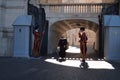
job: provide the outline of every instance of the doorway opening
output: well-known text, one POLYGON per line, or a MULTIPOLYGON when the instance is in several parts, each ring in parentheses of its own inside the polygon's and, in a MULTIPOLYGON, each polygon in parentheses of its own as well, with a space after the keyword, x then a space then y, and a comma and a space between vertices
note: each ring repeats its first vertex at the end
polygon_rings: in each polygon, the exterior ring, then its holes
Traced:
POLYGON ((68 49, 68 53, 70 56, 67 57, 73 57, 73 55, 75 55, 74 57, 78 57, 76 58, 80 57, 79 41, 78 43, 79 39, 78 32, 79 32, 79 28, 81 27, 85 27, 86 29, 86 30, 88 37, 88 54, 91 54, 87 57, 94 58, 98 58, 99 56, 98 57, 99 47, 99 29, 98 25, 99 27, 98 23, 88 20, 82 19, 71 19, 67 20, 63 20, 55 22, 51 25, 49 31, 50 29, 49 33, 48 42, 48 54, 57 53, 58 53, 57 50, 57 48, 59 40, 63 34, 65 35, 68 40, 70 45, 68 46, 73 49, 71 49, 72 53, 71 51, 71 56, 69 50, 68 49), (75 53, 76 53, 75 50, 79 53, 79 54, 74 54, 75 53), (71 35, 68 35, 69 34, 71 35))

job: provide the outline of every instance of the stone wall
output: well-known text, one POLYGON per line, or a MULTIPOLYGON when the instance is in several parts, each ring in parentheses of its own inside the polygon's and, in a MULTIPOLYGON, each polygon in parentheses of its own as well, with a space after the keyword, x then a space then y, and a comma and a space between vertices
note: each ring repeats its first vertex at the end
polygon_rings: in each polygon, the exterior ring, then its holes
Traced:
MULTIPOLYGON (((12 56, 13 54, 13 42, 14 44, 13 37, 13 28, 12 24, 16 18, 17 17, 20 15, 26 15, 27 13, 27 1, 29 0, 0 0, 0 56, 12 56)), ((64 1, 65 2, 65 0, 43 0, 45 1, 41 0, 30 0, 34 2, 32 2, 30 3, 37 4, 38 4, 43 1, 45 3, 52 3, 52 2, 56 3, 60 3, 64 1)), ((112 2, 115 0, 102 0, 102 2, 112 2)), ((74 1, 76 4, 77 0, 70 0, 68 1, 72 1, 67 3, 73 3, 73 1, 74 1)), ((51 18, 55 20, 56 23, 56 18, 54 17, 51 18)), ((88 1, 93 1, 93 0, 85 0, 88 1)), ((64 19, 63 17, 59 19, 64 19)), ((82 0, 78 0, 79 1, 84 1, 82 0)), ((99 0, 95 0, 94 1, 98 1, 99 0)), ((66 1, 67 2, 67 0, 66 1)))
POLYGON ((13 27, 12 25, 14 21, 16 18, 17 17, 20 15, 27 15, 27 0, 0 0, 0 56, 12 56, 13 54, 13 27))
MULTIPOLYGON (((110 3, 110 2, 114 2, 115 0, 36 0, 37 1, 41 3, 110 3)), ((35 0, 34 0, 35 1, 35 0)))

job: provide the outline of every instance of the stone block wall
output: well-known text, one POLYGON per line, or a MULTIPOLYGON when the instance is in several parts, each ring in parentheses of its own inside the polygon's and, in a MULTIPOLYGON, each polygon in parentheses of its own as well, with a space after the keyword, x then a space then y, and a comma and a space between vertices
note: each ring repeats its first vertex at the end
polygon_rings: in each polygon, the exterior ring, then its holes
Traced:
MULTIPOLYGON (((115 1, 117 0, 36 0, 38 2, 43 3, 110 3, 115 1)), ((32 1, 36 1, 34 0, 32 0, 32 1)))
POLYGON ((7 57, 13 56, 13 41, 14 43, 13 38, 13 27, 12 25, 15 19, 20 15, 27 15, 27 0, 0 0, 0 56, 9 56, 7 57))

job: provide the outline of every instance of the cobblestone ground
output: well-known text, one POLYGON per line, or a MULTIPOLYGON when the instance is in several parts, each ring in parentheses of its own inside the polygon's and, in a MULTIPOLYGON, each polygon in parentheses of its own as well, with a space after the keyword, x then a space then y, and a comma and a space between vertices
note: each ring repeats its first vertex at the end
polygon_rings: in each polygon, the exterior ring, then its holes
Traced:
MULTIPOLYGON (((118 62, 108 61, 104 61, 110 64, 108 65, 107 64, 101 67, 100 66, 105 62, 101 63, 101 60, 96 61, 92 60, 87 60, 86 65, 87 63, 88 67, 84 68, 79 67, 80 63, 82 66, 82 63, 78 60, 80 59, 69 59, 65 60, 62 62, 59 60, 53 57, 43 57, 39 59, 35 59, 29 58, 31 59, 25 58, 0 58, 0 80, 120 80, 120 63, 118 62), (111 65, 112 68, 109 68, 109 65, 111 65), (69 66, 67 65, 68 63, 69 65, 69 66), (98 67, 98 68, 96 67, 97 65, 98 67), (75 66, 76 65, 78 66, 75 66)), ((84 67, 84 64, 83 65, 84 67)))

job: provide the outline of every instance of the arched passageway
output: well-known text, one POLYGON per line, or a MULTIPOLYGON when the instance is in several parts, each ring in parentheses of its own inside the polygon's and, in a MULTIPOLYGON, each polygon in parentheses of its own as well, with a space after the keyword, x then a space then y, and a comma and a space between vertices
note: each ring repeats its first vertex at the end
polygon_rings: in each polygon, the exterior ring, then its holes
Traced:
MULTIPOLYGON (((57 52, 57 48, 58 42, 61 36, 64 34, 67 36, 65 37, 69 37, 67 35, 70 30, 72 30, 76 29, 77 30, 73 33, 77 36, 78 34, 79 28, 83 26, 87 29, 86 30, 89 40, 88 41, 88 53, 96 53, 94 52, 100 50, 99 49, 99 31, 98 24, 94 22, 86 20, 80 19, 71 19, 69 20, 64 20, 58 21, 54 23, 50 26, 49 36, 48 39, 49 39, 48 46, 48 53, 55 53, 57 52), (94 51, 93 50, 94 47, 94 51)), ((76 42, 77 45, 75 45, 73 46, 71 42, 72 41, 69 41, 70 45, 70 46, 74 47, 78 47, 79 49, 79 43, 76 42)), ((72 36, 74 35, 72 34, 71 34, 72 36)), ((74 37, 71 38, 74 39, 74 37)), ((80 56, 75 56, 78 57, 80 56)), ((74 54, 74 51, 73 52, 74 54)))

